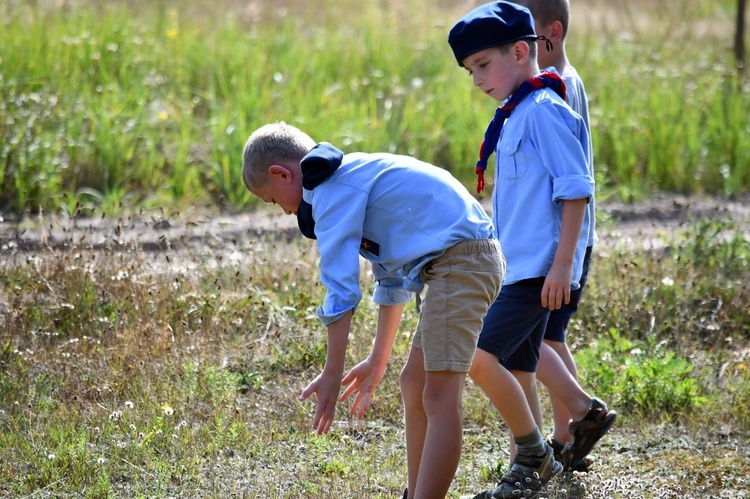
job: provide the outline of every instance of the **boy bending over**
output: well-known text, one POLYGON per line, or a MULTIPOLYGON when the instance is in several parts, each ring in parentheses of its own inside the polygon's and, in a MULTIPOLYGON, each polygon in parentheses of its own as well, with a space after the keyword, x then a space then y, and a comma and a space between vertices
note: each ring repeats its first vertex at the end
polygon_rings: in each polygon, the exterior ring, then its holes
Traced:
POLYGON ((409 157, 389 154, 344 153, 326 142, 316 144, 307 134, 282 122, 263 126, 251 135, 244 148, 242 174, 246 187, 263 201, 279 205, 287 215, 296 215, 303 235, 317 240, 321 281, 328 292, 316 313, 328 329, 327 359, 323 370, 299 396, 303 401, 315 393, 317 398, 313 427, 320 434, 330 431, 341 385, 347 385, 341 400, 356 394, 350 413, 363 417, 387 365, 406 301, 427 287, 409 357, 399 377, 405 410, 408 483, 405 498, 434 499, 446 495, 456 471, 461 451, 462 427, 462 391, 474 354, 485 314, 501 288, 506 266, 489 217, 465 187, 445 170, 409 157), (373 300, 380 305, 375 339, 370 355, 343 376, 346 350, 353 312, 362 297, 359 287, 360 255, 371 262, 376 285, 373 300))

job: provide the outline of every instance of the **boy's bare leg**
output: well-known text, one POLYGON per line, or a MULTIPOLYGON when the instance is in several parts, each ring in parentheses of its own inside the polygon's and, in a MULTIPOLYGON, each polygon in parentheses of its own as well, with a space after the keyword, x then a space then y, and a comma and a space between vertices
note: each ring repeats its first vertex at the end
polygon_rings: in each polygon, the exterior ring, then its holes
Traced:
MULTIPOLYGON (((554 431, 553 436, 558 442, 565 443, 573 440, 568 430, 568 424, 572 416, 564 400, 553 390, 549 388, 549 383, 555 384, 557 378, 561 377, 565 378, 572 377, 577 383, 577 370, 571 354, 564 342, 550 342, 544 341, 540 349, 540 357, 535 378, 548 387, 553 413, 554 431)), ((513 371, 513 375, 517 378, 525 393, 536 422, 541 432, 543 427, 543 416, 536 385, 528 375, 534 373, 526 373, 519 371, 513 371)), ((512 462, 516 454, 515 440, 510 438, 510 461, 512 462)), ((571 386, 568 379, 568 383, 561 385, 570 390, 571 386)), ((578 396, 582 394, 588 396, 581 390, 578 396)))
MULTIPOLYGON (((543 414, 538 394, 536 383, 536 374, 532 372, 519 371, 510 371, 519 383, 524 392, 527 401, 537 427, 542 433, 543 425, 543 414)), ((516 455, 516 447, 515 440, 511 434, 510 443, 510 462, 512 463, 516 455)))
POLYGON ((441 372, 425 372, 423 354, 420 349, 412 348, 407 363, 402 371, 400 381, 405 410, 405 421, 407 453, 408 489, 410 499, 444 497, 447 493, 456 471, 461 454, 462 426, 461 400, 465 377, 465 373, 441 372))
POLYGON ((417 482, 427 429, 427 417, 423 404, 423 396, 425 385, 424 359, 422 350, 412 347, 406 364, 402 370, 400 378, 400 384, 405 413, 405 433, 407 456, 407 474, 409 498, 413 498, 417 487, 417 482))
POLYGON ((423 395, 423 404, 427 419, 427 429, 414 499, 432 499, 446 496, 456 471, 461 456, 462 434, 462 410, 461 405, 463 389, 466 377, 465 373, 442 371, 427 371, 425 375, 425 387, 423 395))
MULTIPOLYGON (((540 365, 537 372, 537 377, 547 388, 550 392, 555 394, 559 401, 566 409, 570 415, 569 419, 579 419, 584 417, 588 412, 593 398, 581 388, 573 374, 569 371, 561 357, 548 345, 543 343, 540 356, 540 365), (545 365, 541 367, 541 356, 545 357, 545 365)), ((563 425, 567 430, 567 422, 563 425)))
POLYGON ((533 414, 529 407, 524 391, 514 376, 498 362, 497 357, 481 349, 477 349, 469 374, 473 381, 484 391, 500 414, 514 436, 522 436, 530 434, 537 428, 533 414))
MULTIPOLYGON (((554 341, 544 341, 540 353, 540 358, 537 373, 537 379, 546 386, 548 385, 543 381, 561 374, 556 371, 555 367, 560 368, 559 364, 550 359, 550 355, 557 355, 562 362, 566 369, 576 381, 578 380, 577 369, 572 355, 566 343, 554 341)), ((558 395, 552 391, 548 389, 553 413, 554 432, 552 436, 557 441, 563 444, 572 441, 572 436, 568 430, 568 424, 572 416, 567 407, 558 395)))

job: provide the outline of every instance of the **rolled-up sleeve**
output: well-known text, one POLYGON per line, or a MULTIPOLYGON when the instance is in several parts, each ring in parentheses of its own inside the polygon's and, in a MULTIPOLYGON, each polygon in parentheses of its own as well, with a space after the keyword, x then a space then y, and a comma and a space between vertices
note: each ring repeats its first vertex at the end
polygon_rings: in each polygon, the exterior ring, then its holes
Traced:
POLYGON ((536 143, 545 145, 538 148, 540 156, 552 179, 552 199, 556 204, 566 200, 589 198, 593 196, 595 188, 595 182, 590 172, 588 144, 588 132, 583 121, 576 116, 572 111, 562 114, 560 106, 554 106, 548 100, 545 104, 539 106, 537 112, 540 116, 535 116, 535 120, 530 121, 532 140, 536 143), (548 118, 542 115, 548 113, 548 118))
POLYGON ((571 200, 587 198, 590 199, 594 192, 594 183, 590 176, 586 175, 573 175, 571 174, 553 179, 553 189, 552 193, 554 202, 558 203, 564 200, 571 200))
POLYGON ((395 305, 408 302, 412 298, 412 293, 404 288, 404 278, 400 275, 396 273, 389 273, 379 264, 373 262, 372 269, 374 278, 376 281, 376 285, 372 300, 379 305, 395 305))
POLYGON ((325 325, 337 321, 348 311, 357 307, 362 296, 359 286, 359 250, 362 234, 362 228, 367 198, 365 194, 355 189, 338 186, 329 189, 326 183, 311 191, 305 191, 305 200, 313 204, 313 215, 316 221, 315 229, 320 257, 319 267, 321 280, 327 291, 323 304, 317 310, 317 315, 325 325))

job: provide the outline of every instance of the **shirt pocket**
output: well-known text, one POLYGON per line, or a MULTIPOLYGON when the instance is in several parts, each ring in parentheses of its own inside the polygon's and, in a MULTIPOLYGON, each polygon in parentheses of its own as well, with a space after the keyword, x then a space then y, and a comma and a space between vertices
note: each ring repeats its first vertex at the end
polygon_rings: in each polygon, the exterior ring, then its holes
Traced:
POLYGON ((525 176, 527 169, 527 163, 522 148, 522 135, 510 135, 501 137, 497 150, 498 160, 498 170, 500 178, 513 179, 520 179, 525 176))

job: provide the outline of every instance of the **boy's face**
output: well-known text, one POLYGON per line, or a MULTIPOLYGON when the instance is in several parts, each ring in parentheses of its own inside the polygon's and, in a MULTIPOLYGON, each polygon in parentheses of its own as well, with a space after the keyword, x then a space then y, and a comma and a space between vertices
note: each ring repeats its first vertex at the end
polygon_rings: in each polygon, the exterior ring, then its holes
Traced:
POLYGON ((266 185, 251 190, 251 192, 265 202, 279 205, 287 215, 296 215, 300 204, 302 200, 302 192, 301 179, 294 175, 292 171, 282 166, 274 165, 269 168, 270 180, 266 185))
MULTIPOLYGON (((503 53, 499 48, 493 47, 474 53, 461 62, 473 77, 473 83, 485 93, 497 101, 502 102, 510 96, 526 78, 520 77, 521 71, 515 44, 507 53, 503 53)), ((524 45, 524 41, 515 43, 524 45)))

